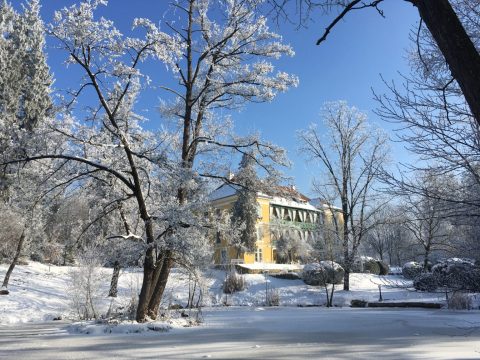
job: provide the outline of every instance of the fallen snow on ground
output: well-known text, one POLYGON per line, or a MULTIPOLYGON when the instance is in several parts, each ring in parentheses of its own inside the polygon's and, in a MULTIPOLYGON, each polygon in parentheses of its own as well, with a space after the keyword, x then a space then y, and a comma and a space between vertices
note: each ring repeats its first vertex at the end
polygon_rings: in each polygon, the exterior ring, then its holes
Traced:
POLYGON ((82 334, 100 335, 105 334, 129 334, 134 333, 157 332, 166 332, 172 329, 172 325, 166 322, 160 322, 138 323, 134 321, 126 321, 119 323, 100 324, 90 321, 88 322, 79 322, 71 324, 68 328, 69 332, 73 333, 82 334))
MULTIPOLYGON (((51 320, 55 318, 75 318, 75 313, 71 308, 71 301, 69 293, 70 282, 69 277, 72 267, 49 266, 31 261, 29 265, 17 266, 12 275, 9 287, 10 295, 0 296, 0 324, 51 320)), ((266 292, 276 291, 279 295, 281 306, 300 306, 323 305, 326 301, 325 288, 307 285, 301 280, 291 280, 275 278, 261 274, 244 274, 247 285, 246 290, 229 295, 223 294, 222 285, 226 275, 225 271, 209 269, 203 274, 201 284, 206 294, 203 299, 203 305, 209 307, 229 305, 234 306, 261 306, 265 304, 266 292)), ((381 276, 353 273, 351 277, 351 291, 342 291, 342 285, 337 285, 334 297, 334 305, 341 307, 349 306, 352 299, 375 301, 379 300, 379 286, 380 284, 384 301, 414 301, 445 302, 445 295, 440 293, 413 292, 411 288, 404 288, 412 283, 405 282, 401 276, 381 276)), ((100 314, 106 314, 109 308, 115 311, 125 311, 132 300, 137 298, 141 286, 142 274, 141 268, 127 269, 120 275, 118 297, 114 299, 107 297, 112 269, 99 268, 103 280, 101 301, 98 309, 100 314)), ((162 305, 164 309, 174 305, 187 305, 189 284, 193 285, 187 274, 178 269, 174 269, 168 282, 162 305)), ((7 266, 0 264, 0 279, 4 276, 7 266)), ((477 307, 480 300, 477 295, 477 307)))
POLYGON ((64 330, 66 325, 53 322, 41 324, 20 324, 0 326, 0 359, 47 359, 51 360, 76 359, 200 359, 204 358, 225 359, 396 359, 478 359, 480 352, 480 312, 455 312, 443 310, 417 309, 300 308, 294 307, 212 307, 205 310, 205 321, 202 326, 178 329, 164 333, 148 332, 137 334, 95 334, 71 336, 64 330))

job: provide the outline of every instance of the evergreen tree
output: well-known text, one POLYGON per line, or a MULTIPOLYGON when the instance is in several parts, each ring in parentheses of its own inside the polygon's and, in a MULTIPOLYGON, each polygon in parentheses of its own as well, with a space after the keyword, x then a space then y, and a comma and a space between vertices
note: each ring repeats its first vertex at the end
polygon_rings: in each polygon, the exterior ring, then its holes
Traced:
POLYGON ((248 153, 243 155, 242 159, 240 163, 239 170, 235 177, 235 182, 239 184, 241 187, 238 193, 238 197, 233 210, 233 215, 236 223, 244 223, 245 227, 242 232, 241 237, 241 242, 243 246, 243 250, 254 252, 257 238, 257 232, 256 225, 258 216, 257 209, 257 203, 256 198, 260 183, 259 179, 256 172, 256 166, 255 155, 252 153, 248 153))
MULTIPOLYGON (((32 130, 47 117, 52 108, 52 104, 50 96, 50 88, 52 81, 46 61, 44 50, 45 44, 45 29, 39 13, 40 8, 39 0, 31 0, 25 4, 22 15, 15 11, 11 5, 4 0, 0 5, 0 155, 7 161, 27 151, 28 146, 38 150, 38 146, 44 146, 44 141, 36 145, 32 130)), ((26 245, 36 239, 34 235, 40 233, 34 228, 40 224, 41 215, 35 207, 41 201, 38 197, 41 192, 32 190, 41 184, 40 174, 35 166, 22 167, 5 169, 0 175, 0 201, 17 216, 18 228, 23 230, 17 234, 13 259, 5 275, 2 285, 6 289, 11 274, 26 245)), ((2 212, 0 216, 1 221, 6 214, 2 212)))
POLYGON ((50 96, 50 88, 52 81, 44 50, 45 44, 45 35, 44 26, 39 13, 40 9, 39 0, 30 0, 24 8, 23 14, 18 13, 5 0, 0 6, 0 106, 1 120, 4 125, 10 126, 14 124, 23 129, 32 130, 36 124, 48 115, 52 108, 52 104, 50 96))

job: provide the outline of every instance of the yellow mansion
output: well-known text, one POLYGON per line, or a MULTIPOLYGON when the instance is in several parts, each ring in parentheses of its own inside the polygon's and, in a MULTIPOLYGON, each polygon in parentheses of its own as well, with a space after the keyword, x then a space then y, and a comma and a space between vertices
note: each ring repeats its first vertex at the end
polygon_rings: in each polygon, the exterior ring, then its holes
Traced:
MULTIPOLYGON (((257 238, 255 252, 238 253, 237 249, 230 245, 228 240, 218 235, 214 238, 215 244, 214 261, 216 265, 225 265, 235 263, 251 264, 256 263, 270 263, 285 262, 277 253, 276 243, 285 231, 293 231, 304 240, 308 240, 308 237, 318 235, 319 231, 326 222, 331 222, 332 207, 322 202, 311 200, 296 190, 294 186, 289 187, 277 187, 276 196, 257 192, 257 238)), ((223 211, 231 211, 238 197, 238 186, 226 184, 220 187, 211 194, 211 202, 214 208, 223 211)), ((339 208, 333 211, 339 215, 339 208)), ((336 216, 340 221, 342 216, 336 216)))

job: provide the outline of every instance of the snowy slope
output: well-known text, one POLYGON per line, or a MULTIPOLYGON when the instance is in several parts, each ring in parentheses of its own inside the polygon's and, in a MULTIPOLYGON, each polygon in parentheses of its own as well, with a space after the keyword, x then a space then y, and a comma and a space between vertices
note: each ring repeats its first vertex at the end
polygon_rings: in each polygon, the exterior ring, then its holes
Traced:
MULTIPOLYGON (((0 296, 0 324, 49 320, 59 316, 69 318, 75 315, 70 308, 69 286, 70 286, 69 274, 71 267, 50 266, 30 261, 29 265, 16 267, 12 275, 9 288, 10 296, 0 296)), ((202 283, 208 294, 203 299, 204 306, 222 306, 226 305, 245 306, 261 306, 265 304, 265 288, 278 290, 281 306, 297 306, 322 305, 326 302, 324 288, 306 285, 300 280, 285 280, 259 274, 251 274, 245 275, 247 286, 246 290, 230 295, 223 294, 222 287, 226 272, 219 270, 208 270, 203 275, 202 283)), ((379 296, 378 285, 382 285, 383 300, 398 301, 419 301, 444 302, 444 294, 418 292, 391 285, 404 283, 399 275, 383 277, 366 274, 351 274, 351 291, 347 292, 340 290, 343 286, 338 284, 334 299, 335 306, 349 306, 351 299, 360 299, 370 301, 377 301, 379 296)), ((100 313, 106 313, 109 307, 126 307, 133 297, 137 295, 141 287, 142 273, 140 269, 128 269, 122 273, 119 283, 119 296, 113 300, 107 296, 112 269, 102 268, 102 295, 100 313)), ((188 297, 189 276, 176 268, 168 282, 163 307, 175 304, 186 305, 188 297)), ((4 276, 7 266, 0 264, 0 279, 4 276)))

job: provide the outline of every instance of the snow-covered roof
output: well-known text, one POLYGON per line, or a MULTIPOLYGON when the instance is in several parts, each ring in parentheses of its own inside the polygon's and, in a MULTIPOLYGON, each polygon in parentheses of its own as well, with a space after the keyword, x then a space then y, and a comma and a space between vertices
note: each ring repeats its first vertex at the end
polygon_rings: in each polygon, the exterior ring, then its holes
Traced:
POLYGON ((311 204, 307 202, 303 202, 295 201, 294 200, 276 196, 274 196, 270 202, 271 204, 289 207, 302 209, 314 211, 320 211, 316 207, 311 204))
POLYGON ((240 187, 237 185, 227 184, 223 184, 218 188, 210 194, 209 199, 212 201, 224 198, 235 195, 238 190, 240 187))
POLYGON ((338 207, 328 203, 328 202, 320 198, 313 198, 315 199, 310 199, 310 201, 309 202, 318 209, 322 209, 320 210, 326 209, 330 209, 337 210, 341 211, 341 208, 338 207))
MULTIPOLYGON (((319 211, 332 206, 326 205, 315 198, 310 204, 307 197, 297 191, 293 188, 289 188, 290 192, 284 191, 289 187, 278 187, 279 193, 282 195, 278 195, 271 196, 260 191, 257 196, 270 198, 270 204, 288 207, 313 211, 319 211), (316 200, 316 204, 312 202, 316 200)), ((240 187, 239 185, 229 184, 223 184, 210 194, 209 199, 213 201, 236 195, 240 187)), ((331 207, 336 209, 335 207, 331 207)))

